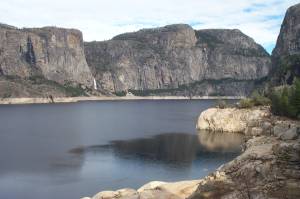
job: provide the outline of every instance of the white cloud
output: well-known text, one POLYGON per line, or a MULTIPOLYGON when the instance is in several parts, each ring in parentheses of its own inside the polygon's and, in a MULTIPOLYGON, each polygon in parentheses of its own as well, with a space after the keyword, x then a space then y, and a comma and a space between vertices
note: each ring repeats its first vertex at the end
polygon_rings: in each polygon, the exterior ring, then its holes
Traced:
POLYGON ((120 33, 137 30, 143 28, 153 27, 176 23, 187 23, 198 29, 207 28, 238 28, 266 47, 274 44, 276 40, 284 14, 287 8, 292 5, 299 2, 295 0, 209 0, 122 0, 53 0, 49 1, 41 0, 10 0, 5 2, 1 2, 0 13, 0 20, 1 22, 20 27, 36 27, 52 25, 64 27, 81 29, 84 35, 84 39, 88 41, 95 40, 107 40, 120 33))

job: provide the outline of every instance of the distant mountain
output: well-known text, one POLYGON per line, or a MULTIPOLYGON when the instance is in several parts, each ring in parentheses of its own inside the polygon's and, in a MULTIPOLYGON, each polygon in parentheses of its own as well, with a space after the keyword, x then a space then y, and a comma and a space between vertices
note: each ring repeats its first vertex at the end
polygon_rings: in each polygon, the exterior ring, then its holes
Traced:
POLYGON ((136 32, 121 34, 108 41, 98 42, 83 42, 81 32, 77 30, 52 27, 19 29, 5 24, 0 24, 0 97, 30 97, 96 95, 124 95, 128 92, 139 95, 247 95, 263 81, 268 76, 271 65, 270 55, 259 45, 255 41, 238 30, 218 29, 194 30, 188 25, 180 24, 151 29, 144 29, 136 32))
POLYGON ((247 95, 268 75, 271 64, 270 56, 262 46, 258 45, 255 41, 238 30, 215 29, 203 30, 193 30, 189 25, 180 24, 151 29, 144 29, 137 32, 121 34, 108 41, 98 42, 84 42, 87 62, 97 81, 102 88, 112 93, 116 93, 120 95, 124 94, 129 91, 136 95, 247 95))

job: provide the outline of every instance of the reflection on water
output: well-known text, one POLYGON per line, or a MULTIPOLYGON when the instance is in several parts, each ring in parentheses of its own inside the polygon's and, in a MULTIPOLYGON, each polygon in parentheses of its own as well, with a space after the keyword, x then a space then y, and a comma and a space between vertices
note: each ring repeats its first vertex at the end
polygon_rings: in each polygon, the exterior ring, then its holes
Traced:
POLYGON ((163 134, 155 136, 151 138, 138 139, 126 141, 113 141, 111 144, 115 154, 121 157, 128 157, 132 156, 145 159, 152 160, 156 160, 165 162, 182 163, 186 163, 190 162, 195 159, 196 154, 199 146, 197 140, 194 135, 187 134, 173 133, 163 134))
POLYGON ((217 133, 202 131, 195 135, 182 133, 169 133, 157 135, 149 138, 144 138, 128 140, 120 140, 112 141, 107 145, 96 145, 71 149, 70 152, 74 154, 84 155, 88 155, 92 154, 101 156, 103 153, 107 153, 109 150, 116 158, 133 159, 137 159, 140 161, 158 161, 162 163, 181 165, 189 166, 195 160, 207 157, 212 157, 217 158, 226 154, 226 156, 234 156, 240 153, 243 140, 243 136, 239 134, 223 133, 217 133))
POLYGON ((233 152, 240 151, 242 147, 242 145, 244 141, 244 137, 242 134, 232 133, 212 132, 201 130, 199 131, 198 132, 198 136, 200 144, 207 150, 210 151, 216 151, 233 152))

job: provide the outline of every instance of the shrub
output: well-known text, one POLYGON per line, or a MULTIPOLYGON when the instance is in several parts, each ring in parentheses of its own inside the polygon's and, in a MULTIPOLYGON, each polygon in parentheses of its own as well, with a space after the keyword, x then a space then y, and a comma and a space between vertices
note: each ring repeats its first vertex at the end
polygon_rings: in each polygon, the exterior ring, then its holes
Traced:
POLYGON ((285 116, 293 118, 299 118, 300 114, 300 80, 296 79, 295 80, 293 86, 284 86, 280 88, 273 89, 273 90, 271 94, 271 110, 274 114, 279 115, 285 116))
POLYGON ((83 88, 82 89, 80 85, 74 86, 66 85, 64 86, 66 91, 66 92, 68 96, 72 97, 83 96, 87 96, 87 94, 86 94, 84 89, 83 88))
POLYGON ((294 84, 292 94, 293 92, 291 99, 291 103, 296 110, 297 110, 298 114, 300 114, 300 81, 297 77, 294 82, 294 84))
POLYGON ((251 99, 255 107, 256 106, 267 106, 271 104, 271 100, 268 98, 260 94, 258 91, 254 91, 251 96, 251 99))
POLYGON ((126 91, 119 91, 115 92, 115 95, 119 97, 126 96, 127 92, 126 94, 126 91))
POLYGON ((271 100, 267 97, 261 94, 257 91, 257 90, 253 92, 250 98, 241 99, 238 103, 237 106, 237 108, 251 108, 255 106, 269 106, 271 104, 271 100))
POLYGON ((254 104, 253 100, 249 98, 244 98, 246 99, 242 99, 238 102, 237 107, 242 109, 243 108, 250 108, 254 107, 255 104, 254 104))
POLYGON ((216 107, 222 109, 229 107, 229 106, 225 100, 218 100, 216 104, 216 107))
POLYGON ((290 85, 292 85, 294 80, 298 77, 299 77, 299 72, 300 59, 300 55, 289 55, 284 57, 279 60, 279 66, 277 70, 277 73, 281 81, 282 81, 290 85))
POLYGON ((72 97, 83 96, 87 96, 87 95, 84 88, 83 89, 81 84, 75 84, 71 82, 66 82, 63 86, 63 88, 65 91, 67 95, 67 96, 72 97))

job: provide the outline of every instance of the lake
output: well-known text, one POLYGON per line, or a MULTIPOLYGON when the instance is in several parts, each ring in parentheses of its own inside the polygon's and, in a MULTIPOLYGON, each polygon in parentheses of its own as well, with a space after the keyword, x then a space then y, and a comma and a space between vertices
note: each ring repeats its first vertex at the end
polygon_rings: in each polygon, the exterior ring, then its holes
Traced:
POLYGON ((64 104, 22 105, 0 105, 0 198, 27 199, 51 199, 55 198, 74 199, 86 196, 92 196, 102 190, 114 190, 127 187, 138 188, 150 181, 174 181, 198 179, 208 174, 226 162, 230 161, 240 153, 240 145, 243 139, 239 135, 198 132, 195 129, 197 118, 202 111, 216 104, 216 100, 147 100, 143 101, 115 101, 87 102, 64 104))

